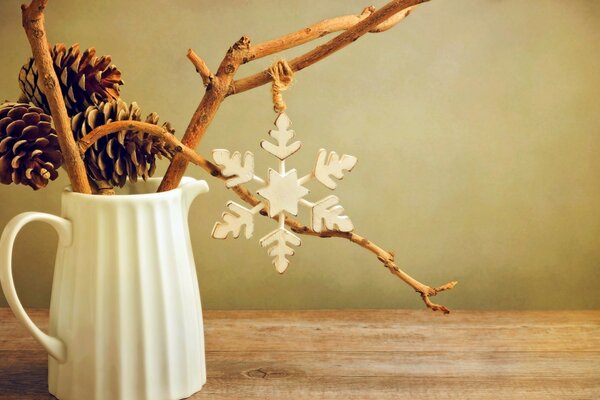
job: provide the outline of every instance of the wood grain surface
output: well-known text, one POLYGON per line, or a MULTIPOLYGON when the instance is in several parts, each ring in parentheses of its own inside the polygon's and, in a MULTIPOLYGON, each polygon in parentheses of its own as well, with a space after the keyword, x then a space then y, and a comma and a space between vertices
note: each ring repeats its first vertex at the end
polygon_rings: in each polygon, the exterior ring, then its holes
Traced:
MULTIPOLYGON (((206 311, 205 316, 208 380, 203 390, 191 399, 386 399, 423 398, 464 399, 559 399, 600 400, 600 311, 546 311, 542 312, 474 311, 458 311, 446 316, 424 311, 384 310, 344 310, 340 311, 206 311)), ((0 400, 54 399, 46 392, 47 355, 16 321, 9 309, 0 309, 0 400)), ((47 310, 31 310, 32 318, 42 327, 47 327, 47 310)))

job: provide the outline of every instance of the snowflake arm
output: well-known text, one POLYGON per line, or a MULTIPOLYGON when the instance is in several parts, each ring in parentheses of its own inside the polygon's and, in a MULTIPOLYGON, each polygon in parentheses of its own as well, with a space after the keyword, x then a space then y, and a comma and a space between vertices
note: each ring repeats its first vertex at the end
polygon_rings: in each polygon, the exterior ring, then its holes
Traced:
MULTIPOLYGON (((261 239, 259 244, 263 247, 268 247, 268 255, 273 257, 273 263, 279 273, 284 273, 290 263, 287 257, 295 254, 295 252, 288 244, 295 246, 301 246, 301 239, 285 228, 280 227, 273 231, 261 239)), ((284 221, 285 216, 282 214, 279 215, 280 221, 284 221)))
POLYGON ((320 149, 318 153, 317 161, 312 174, 316 179, 324 185, 332 190, 336 188, 337 184, 331 177, 332 176, 338 179, 342 179, 344 175, 344 170, 349 172, 353 169, 357 162, 357 158, 353 156, 345 154, 340 157, 336 152, 332 151, 327 156, 327 151, 324 149, 320 149))
POLYGON ((264 183, 264 181, 254 175, 254 156, 252 152, 246 150, 242 161, 242 156, 240 152, 236 151, 232 154, 227 149, 215 149, 213 152, 213 158, 216 164, 222 168, 223 175, 228 178, 225 185, 229 188, 255 180, 264 183))
POLYGON ((337 230, 343 232, 351 232, 354 228, 353 224, 348 216, 342 215, 344 211, 343 207, 339 204, 339 200, 337 196, 331 195, 313 204, 311 211, 311 222, 313 230, 317 232, 322 232, 324 227, 329 230, 337 230))
POLYGON ((284 160, 296 152, 301 148, 301 142, 297 141, 290 144, 287 143, 295 136, 294 131, 288 129, 291 123, 288 116, 282 112, 276 119, 275 124, 278 129, 269 131, 269 135, 276 140, 277 144, 275 144, 266 140, 261 141, 260 146, 266 151, 282 160, 284 160))
POLYGON ((260 204, 251 209, 248 209, 232 201, 229 201, 226 206, 232 212, 224 212, 222 216, 223 222, 216 222, 213 228, 211 235, 213 238, 220 239, 225 239, 230 233, 235 238, 239 238, 242 228, 245 228, 245 235, 246 239, 252 238, 254 227, 254 215, 262 209, 262 204, 260 204))
POLYGON ((310 209, 311 207, 312 209, 315 205, 316 204, 305 199, 300 199, 299 204, 300 204, 310 209))

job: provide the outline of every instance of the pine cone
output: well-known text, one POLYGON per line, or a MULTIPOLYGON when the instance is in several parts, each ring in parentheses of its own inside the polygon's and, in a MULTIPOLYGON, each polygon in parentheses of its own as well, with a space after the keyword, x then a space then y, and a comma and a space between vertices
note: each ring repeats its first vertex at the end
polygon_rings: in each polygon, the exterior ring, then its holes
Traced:
MULTIPOLYGON (((59 81, 69 116, 85 110, 89 106, 119 98, 119 85, 123 84, 120 71, 111 63, 111 56, 96 57, 96 50, 91 48, 81 53, 78 43, 67 49, 65 45, 61 43, 55 45, 51 50, 51 55, 54 62, 54 68, 59 81)), ((48 114, 50 114, 49 106, 46 98, 39 87, 40 83, 37 67, 32 57, 24 64, 19 73, 19 82, 22 92, 32 103, 41 108, 48 114)))
POLYGON ((51 124, 52 119, 39 108, 29 104, 19 103, 5 103, 0 106, 0 182, 4 184, 25 184, 37 190, 46 186, 49 180, 55 180, 58 176, 57 169, 62 165, 62 158, 56 133, 51 124))
MULTIPOLYGON (((160 159, 164 156, 171 159, 175 152, 173 148, 160 139, 138 131, 127 130, 108 135, 101 138, 93 144, 85 154, 85 162, 88 174, 95 182, 121 187, 126 183, 128 177, 133 183, 140 177, 145 180, 154 174, 156 167, 156 157, 160 159)), ((77 140, 89 133, 96 127, 115 121, 128 120, 141 121, 141 110, 134 101, 129 107, 124 101, 119 99, 88 107, 86 111, 75 115, 71 120, 72 130, 77 140)), ((144 121, 158 126, 159 117, 156 113, 151 113, 144 121)), ((175 133, 168 122, 162 125, 168 132, 175 133)))

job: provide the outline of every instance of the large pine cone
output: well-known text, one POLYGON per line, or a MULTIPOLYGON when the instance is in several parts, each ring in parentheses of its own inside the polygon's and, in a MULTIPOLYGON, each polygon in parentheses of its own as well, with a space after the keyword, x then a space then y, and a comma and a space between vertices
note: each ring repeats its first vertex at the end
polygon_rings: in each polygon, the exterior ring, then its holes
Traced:
POLYGON ((21 184, 28 185, 35 190, 45 187, 49 180, 54 180, 58 177, 57 169, 62 165, 62 158, 56 133, 51 124, 52 119, 39 108, 28 104, 18 103, 5 103, 0 106, 0 182, 4 184, 21 184))
MULTIPOLYGON (((154 174, 156 167, 156 158, 160 159, 164 156, 171 159, 175 152, 173 148, 165 143, 162 139, 151 136, 143 132, 132 130, 126 130, 105 136, 96 141, 88 150, 85 155, 85 162, 88 174, 92 179, 102 186, 107 184, 120 187, 124 186, 128 177, 133 183, 140 177, 145 180, 154 174)), ((119 99, 88 107, 86 111, 75 115, 71 120, 72 129, 77 141, 95 128, 113 121, 130 120, 141 121, 141 110, 134 101, 129 107, 124 101, 119 99)), ((157 125, 160 117, 155 113, 151 113, 144 121, 157 125)), ((162 125, 168 132, 175 133, 168 122, 162 125)))
MULTIPOLYGON (((54 68, 59 81, 69 116, 85 110, 89 106, 98 104, 103 101, 108 101, 119 98, 119 85, 123 84, 120 71, 111 63, 111 56, 96 57, 96 51, 93 47, 81 53, 78 43, 67 49, 63 43, 55 45, 51 50, 51 54, 54 64, 54 68)), ((37 68, 33 58, 30 58, 28 62, 24 64, 19 73, 19 82, 22 92, 32 103, 41 108, 48 114, 50 114, 49 106, 46 98, 40 88, 41 83, 37 68)))

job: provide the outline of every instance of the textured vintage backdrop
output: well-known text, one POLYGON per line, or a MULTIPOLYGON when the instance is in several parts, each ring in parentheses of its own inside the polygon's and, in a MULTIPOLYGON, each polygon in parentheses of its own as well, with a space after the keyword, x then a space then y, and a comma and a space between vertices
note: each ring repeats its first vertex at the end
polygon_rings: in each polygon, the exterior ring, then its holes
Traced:
MULTIPOLYGON (((435 285, 457 278, 461 285, 439 300, 453 308, 600 308, 600 80, 600 2, 595 0, 432 0, 388 33, 370 35, 297 75, 296 85, 286 94, 291 119, 305 147, 290 163, 304 172, 309 169, 320 146, 359 156, 359 164, 337 191, 359 232, 397 253, 397 263, 423 282, 435 285)), ((184 54, 190 46, 214 68, 230 44, 244 34, 257 43, 328 17, 359 12, 367 2, 338 0, 234 1, 152 0, 87 2, 68 0, 52 0, 46 16, 50 40, 96 47, 101 54, 109 54, 124 73, 123 99, 139 102, 145 112, 157 111, 161 117, 172 121, 181 135, 203 92, 201 82, 184 54)), ((257 239, 269 226, 258 223, 254 240, 210 240, 209 232, 232 194, 210 176, 211 193, 198 199, 190 215, 203 303, 208 308, 424 307, 416 295, 367 252, 342 240, 306 238, 285 275, 279 277, 257 239)), ((213 147, 255 151, 258 170, 265 170, 274 161, 260 152, 258 145, 274 119, 267 86, 226 100, 199 151, 205 154, 213 147)), ((25 305, 48 306, 56 240, 51 228, 40 224, 27 227, 15 248, 15 279, 25 305)), ((30 51, 20 24, 19 0, 0 1, 0 98, 17 99, 17 73, 30 51)), ((47 189, 37 193, 25 187, 0 186, 0 226, 22 211, 59 212, 59 194, 67 179, 64 175, 47 189)), ((239 76, 264 68, 273 58, 242 66, 239 76)), ((189 175, 207 177, 200 169, 190 168, 189 175)), ((315 44, 284 53, 289 58, 315 44)))

